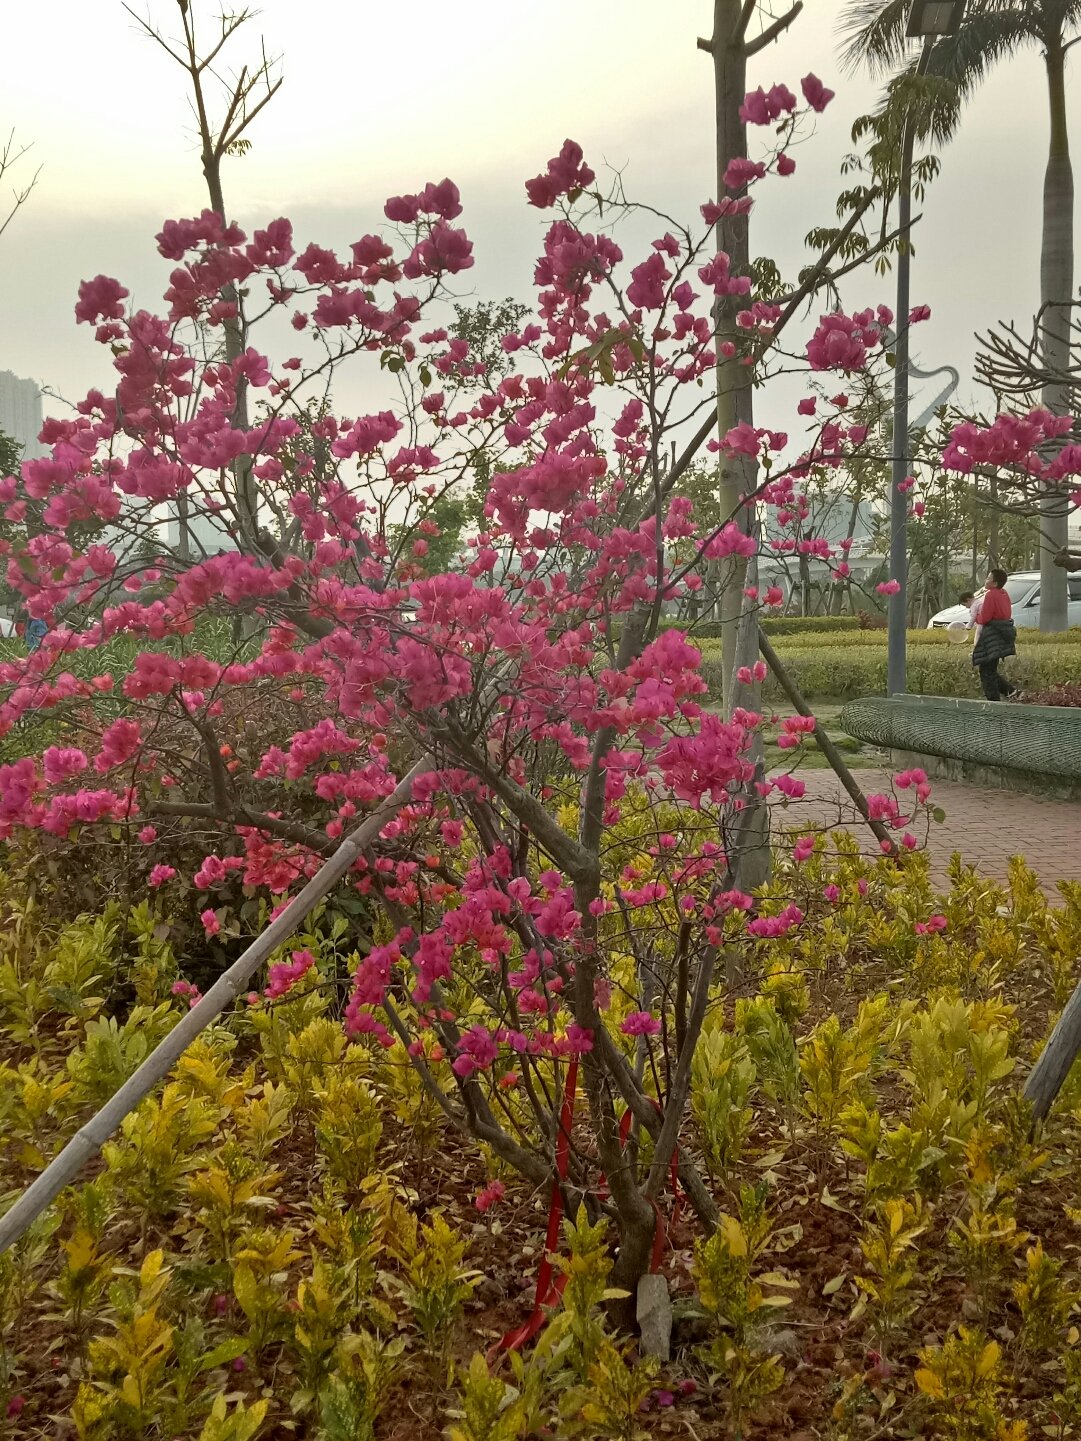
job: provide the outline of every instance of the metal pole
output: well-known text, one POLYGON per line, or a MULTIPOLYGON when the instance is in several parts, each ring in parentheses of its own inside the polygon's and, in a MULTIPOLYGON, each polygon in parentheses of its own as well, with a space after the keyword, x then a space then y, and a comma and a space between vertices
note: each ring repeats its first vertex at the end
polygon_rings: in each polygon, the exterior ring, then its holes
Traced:
MULTIPOLYGON (((890 523, 890 579, 898 583, 899 589, 890 597, 888 615, 887 693, 891 695, 906 691, 907 565, 907 529, 908 495, 901 488, 910 470, 910 443, 908 419, 909 377, 908 317, 910 309, 910 246, 912 165, 915 135, 910 118, 905 118, 898 195, 900 244, 897 275, 893 426, 893 453, 890 523)), ((915 72, 917 77, 925 73, 935 38, 928 35, 915 72)))

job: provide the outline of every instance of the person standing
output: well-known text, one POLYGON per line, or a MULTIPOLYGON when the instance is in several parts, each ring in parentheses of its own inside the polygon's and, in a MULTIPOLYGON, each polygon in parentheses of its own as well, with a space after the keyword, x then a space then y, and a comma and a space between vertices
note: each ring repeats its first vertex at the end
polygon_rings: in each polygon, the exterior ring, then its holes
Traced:
POLYGON ((47 623, 39 618, 32 618, 27 621, 24 638, 28 653, 36 652, 41 646, 43 640, 48 631, 47 623))
POLYGON ((958 603, 968 609, 969 613, 969 620, 967 624, 967 629, 972 629, 977 625, 976 616, 978 608, 978 603, 973 592, 968 591, 959 595, 958 599, 958 603))
POLYGON ((988 575, 985 594, 976 612, 977 636, 972 655, 972 664, 978 668, 984 696, 990 701, 999 701, 1015 694, 1015 689, 998 670, 1000 660, 1016 654, 1016 634, 1010 598, 1005 588, 1009 575, 1002 569, 992 569, 988 575))

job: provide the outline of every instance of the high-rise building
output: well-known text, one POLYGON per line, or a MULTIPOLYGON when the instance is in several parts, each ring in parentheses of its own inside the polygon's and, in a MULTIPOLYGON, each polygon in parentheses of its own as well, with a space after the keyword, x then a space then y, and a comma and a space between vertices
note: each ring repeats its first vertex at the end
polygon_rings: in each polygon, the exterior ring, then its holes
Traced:
POLYGON ((46 455, 46 450, 37 439, 42 426, 42 398, 40 390, 34 381, 21 378, 8 371, 0 370, 0 430, 13 439, 21 446, 24 460, 46 455))
MULTIPOLYGON (((189 496, 189 507, 187 522, 189 555, 197 561, 234 548, 234 542, 230 539, 224 519, 209 512, 193 497, 189 496)), ((176 553, 181 549, 181 523, 174 504, 168 506, 169 514, 165 529, 165 540, 168 547, 176 553)))

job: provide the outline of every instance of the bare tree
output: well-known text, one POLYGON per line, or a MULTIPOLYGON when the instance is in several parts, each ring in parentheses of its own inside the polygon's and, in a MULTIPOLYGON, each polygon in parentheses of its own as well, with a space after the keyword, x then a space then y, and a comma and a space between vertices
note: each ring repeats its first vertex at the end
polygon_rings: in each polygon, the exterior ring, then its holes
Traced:
MULTIPOLYGON (((240 29, 256 12, 245 9, 235 12, 220 11, 216 28, 204 46, 190 0, 175 0, 183 32, 177 40, 168 39, 148 18, 141 18, 128 4, 123 6, 142 31, 159 45, 186 73, 190 87, 190 101, 196 124, 202 168, 212 209, 226 224, 229 218, 224 198, 221 172, 224 158, 243 155, 252 147, 247 133, 253 121, 278 91, 282 83, 280 57, 269 57, 261 40, 259 62, 244 66, 229 78, 218 68, 225 49, 240 29), (220 91, 219 114, 214 113, 212 90, 220 91)), ((259 528, 258 489, 252 478, 250 457, 241 457, 234 465, 234 481, 240 545, 250 551, 256 548, 259 528)), ((224 320, 226 359, 232 363, 245 351, 247 333, 243 294, 230 282, 223 289, 223 300, 236 307, 236 314, 224 320)), ((233 419, 237 428, 246 429, 249 423, 247 380, 241 375, 236 382, 236 406, 233 419)), ((187 530, 187 515, 181 515, 182 532, 187 530)))

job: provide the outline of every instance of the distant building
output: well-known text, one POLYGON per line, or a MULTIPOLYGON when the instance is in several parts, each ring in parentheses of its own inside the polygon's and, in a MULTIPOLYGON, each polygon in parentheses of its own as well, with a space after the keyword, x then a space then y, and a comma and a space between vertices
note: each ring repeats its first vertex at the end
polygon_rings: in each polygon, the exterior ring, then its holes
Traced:
MULTIPOLYGON (((854 558, 874 551, 874 539, 878 523, 875 507, 868 502, 860 501, 853 519, 851 498, 839 489, 809 494, 810 516, 800 526, 799 537, 825 538, 836 549, 845 538, 851 538, 851 553, 854 558)), ((763 520, 767 541, 793 535, 792 529, 779 526, 774 511, 766 509, 763 520)))
MULTIPOLYGON (((216 554, 222 550, 233 548, 234 542, 230 539, 224 518, 210 514, 206 509, 190 500, 190 508, 187 523, 190 554, 193 559, 199 560, 216 554)), ((173 552, 179 552, 181 545, 181 524, 178 514, 169 514, 165 528, 165 542, 173 552)))
POLYGON ((8 371, 0 370, 0 430, 13 439, 22 447, 24 460, 46 455, 46 450, 37 439, 43 422, 41 392, 34 381, 21 378, 8 371))

